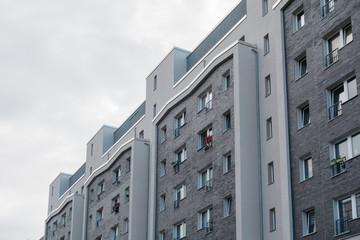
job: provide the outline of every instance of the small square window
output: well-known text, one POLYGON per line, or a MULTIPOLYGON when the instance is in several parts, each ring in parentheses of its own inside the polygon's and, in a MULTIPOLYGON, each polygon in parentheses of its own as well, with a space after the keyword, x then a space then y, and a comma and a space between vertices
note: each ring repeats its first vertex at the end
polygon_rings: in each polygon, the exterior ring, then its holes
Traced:
POLYGON ((311 211, 303 212, 303 235, 305 236, 315 232, 316 230, 316 223, 315 214, 315 210, 309 210, 311 211))
POLYGON ((312 162, 312 158, 310 157, 311 158, 301 159, 300 162, 300 181, 303 181, 307 179, 312 177, 313 175, 312 162))
POLYGON ((270 45, 269 38, 269 34, 266 34, 264 37, 264 55, 265 55, 270 52, 270 45))
POLYGON ((269 216, 270 220, 269 218, 270 224, 270 231, 275 231, 276 229, 276 215, 275 208, 273 208, 269 210, 269 216))
POLYGON ((270 118, 266 120, 266 132, 267 140, 271 139, 273 137, 272 122, 272 118, 270 118))
POLYGON ((298 125, 298 129, 300 129, 306 125, 310 123, 310 113, 309 106, 308 104, 302 107, 300 107, 297 109, 298 125))
POLYGON ((268 164, 268 183, 269 185, 274 183, 274 175, 275 177, 274 172, 274 166, 273 162, 272 162, 268 164))
POLYGON ((269 75, 265 77, 265 96, 269 96, 271 93, 271 80, 270 75, 269 75))

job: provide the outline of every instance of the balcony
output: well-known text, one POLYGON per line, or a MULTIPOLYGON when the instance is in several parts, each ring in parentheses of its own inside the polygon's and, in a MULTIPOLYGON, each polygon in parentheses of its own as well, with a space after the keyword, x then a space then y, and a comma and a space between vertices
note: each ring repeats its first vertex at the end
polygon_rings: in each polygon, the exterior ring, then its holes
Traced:
POLYGON ((213 224, 212 220, 209 220, 206 225, 205 230, 205 234, 211 233, 213 230, 213 224))
POLYGON ((328 67, 337 61, 338 61, 338 48, 334 49, 333 51, 326 55, 325 60, 325 67, 328 67))
POLYGON ((334 0, 328 0, 324 5, 323 7, 322 5, 322 17, 324 17, 328 14, 334 10, 334 0))
POLYGON ((335 235, 339 235, 350 231, 349 224, 349 220, 351 220, 347 217, 343 217, 345 218, 341 218, 335 221, 335 235))
POLYGON ((205 105, 205 112, 208 112, 211 108, 212 110, 212 100, 209 100, 205 105))
POLYGON ((329 111, 328 116, 329 116, 329 120, 331 120, 336 117, 342 114, 342 101, 340 101, 336 103, 329 107, 329 111))
POLYGON ((346 171, 346 167, 345 163, 346 159, 344 156, 343 158, 333 159, 330 163, 332 171, 332 176, 335 176, 346 171))
POLYGON ((176 200, 174 200, 173 205, 174 209, 180 208, 179 207, 179 201, 181 200, 178 199, 176 200))
POLYGON ((205 187, 205 192, 206 192, 212 189, 212 179, 211 179, 207 181, 206 180, 205 187))

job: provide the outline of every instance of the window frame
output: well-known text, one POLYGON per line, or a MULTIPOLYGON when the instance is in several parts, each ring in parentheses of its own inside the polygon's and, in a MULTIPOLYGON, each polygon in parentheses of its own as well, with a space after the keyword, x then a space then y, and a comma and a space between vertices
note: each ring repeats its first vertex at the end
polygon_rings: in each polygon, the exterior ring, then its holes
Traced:
POLYGON ((231 153, 229 153, 223 156, 223 174, 225 174, 230 171, 231 171, 232 167, 231 169, 231 153))
POLYGON ((276 212, 275 208, 273 208, 269 210, 269 220, 270 232, 276 231, 276 212))
POLYGON ((213 99, 213 94, 211 86, 206 92, 200 95, 199 94, 198 101, 198 112, 201 112, 204 108, 206 113, 207 112, 212 109, 213 105, 212 101, 213 99))
POLYGON ((297 108, 297 123, 298 130, 299 130, 308 125, 312 122, 311 121, 310 109, 308 101, 307 102, 301 105, 297 108), (308 118, 306 118, 306 110, 307 112, 308 118), (307 119, 307 123, 306 121, 307 119))
POLYGON ((267 97, 271 95, 271 78, 270 74, 266 76, 265 79, 265 97, 267 97))
POLYGON ((273 130, 272 121, 272 117, 271 117, 267 119, 266 122, 266 136, 267 140, 270 140, 273 136, 273 130))
POLYGON ((268 54, 270 51, 270 46, 269 33, 267 33, 264 37, 264 56, 268 54))
POLYGON ((315 209, 313 209, 304 211, 303 212, 302 216, 303 220, 303 236, 306 236, 312 234, 316 232, 316 218, 315 209), (312 225, 311 223, 311 214, 313 214, 313 219, 314 221, 312 225))
POLYGON ((312 158, 310 155, 309 157, 305 157, 307 158, 300 159, 299 164, 300 165, 299 169, 300 175, 299 173, 300 178, 300 182, 306 181, 307 180, 313 177, 313 169, 312 158))
POLYGON ((223 218, 225 218, 231 216, 232 212, 233 204, 233 200, 232 196, 228 196, 223 199, 223 210, 224 210, 223 214, 223 218))
POLYGON ((268 185, 270 185, 274 183, 275 183, 275 177, 274 162, 270 162, 269 164, 268 162, 268 185))

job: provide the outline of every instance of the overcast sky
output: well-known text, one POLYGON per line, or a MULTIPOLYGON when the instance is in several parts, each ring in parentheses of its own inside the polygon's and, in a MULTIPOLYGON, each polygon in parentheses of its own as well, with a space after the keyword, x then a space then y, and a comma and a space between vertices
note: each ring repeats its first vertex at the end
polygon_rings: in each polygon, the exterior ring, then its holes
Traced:
POLYGON ((145 79, 148 75, 175 45, 192 51, 200 42, 240 0, 141 0, 123 1, 119 0, 97 1, 64 0, 60 1, 42 0, 0 0, 0 162, 0 240, 38 240, 44 233, 44 221, 47 215, 48 187, 50 183, 60 172, 73 173, 84 163, 86 144, 103 124, 118 126, 145 100, 145 79))

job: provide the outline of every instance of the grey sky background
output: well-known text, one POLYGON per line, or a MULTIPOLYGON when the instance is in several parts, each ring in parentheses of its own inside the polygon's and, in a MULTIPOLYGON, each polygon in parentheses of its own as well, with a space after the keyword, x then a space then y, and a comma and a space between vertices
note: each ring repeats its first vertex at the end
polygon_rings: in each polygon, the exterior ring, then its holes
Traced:
POLYGON ((118 126, 145 100, 145 78, 175 45, 192 51, 201 41, 240 0, 171 0, 95 1, 65 0, 61 1, 37 0, 0 0, 0 162, 0 240, 38 240, 44 233, 44 223, 47 213, 48 187, 51 181, 61 172, 74 173, 85 161, 86 144, 103 124, 118 126))

